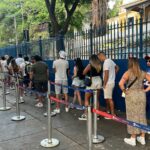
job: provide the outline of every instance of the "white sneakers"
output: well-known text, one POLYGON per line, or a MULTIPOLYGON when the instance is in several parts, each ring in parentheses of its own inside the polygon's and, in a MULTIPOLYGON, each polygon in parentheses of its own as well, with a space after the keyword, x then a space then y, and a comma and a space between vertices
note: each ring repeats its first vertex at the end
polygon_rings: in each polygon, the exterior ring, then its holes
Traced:
POLYGON ((69 107, 65 107, 65 111, 68 112, 69 112, 69 107))
POLYGON ((60 108, 57 108, 53 110, 55 113, 59 114, 60 112, 60 108))
POLYGON ((132 138, 124 138, 124 142, 132 146, 136 146, 136 139, 131 137, 132 138))
POLYGON ((20 97, 20 99, 19 103, 24 103, 25 102, 23 98, 24 97, 20 97))
POLYGON ((35 107, 39 107, 39 108, 43 107, 43 103, 39 102, 35 105, 35 107))
MULTIPOLYGON (((136 139, 131 137, 132 138, 126 138, 125 137, 124 142, 132 146, 136 146, 136 139)), ((137 139, 137 141, 143 145, 145 145, 146 144, 145 139, 144 137, 138 136, 137 139)))
MULTIPOLYGON (((53 110, 55 113, 59 114, 60 112, 60 108, 57 108, 53 110)), ((69 107, 65 107, 65 111, 68 112, 69 112, 69 107)))
POLYGON ((137 141, 143 145, 145 145, 146 144, 145 139, 144 137, 138 136, 137 139, 137 141))

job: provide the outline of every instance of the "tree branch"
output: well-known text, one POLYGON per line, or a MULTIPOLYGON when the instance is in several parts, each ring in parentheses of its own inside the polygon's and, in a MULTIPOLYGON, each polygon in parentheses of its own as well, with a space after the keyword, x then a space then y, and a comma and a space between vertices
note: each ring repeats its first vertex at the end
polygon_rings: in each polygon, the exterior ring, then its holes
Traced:
POLYGON ((45 2, 49 15, 50 19, 52 23, 52 27, 55 34, 56 33, 59 31, 60 27, 58 23, 57 19, 55 15, 55 10, 56 0, 51 0, 51 4, 49 0, 45 0, 45 2))
MULTIPOLYGON (((68 27, 72 16, 74 12, 76 9, 76 8, 78 5, 80 1, 81 0, 76 0, 73 4, 71 9, 69 10, 68 8, 67 17, 63 27, 63 31, 64 35, 68 30, 68 27)), ((66 4, 66 0, 65 0, 65 4, 66 4)), ((66 11, 67 11, 67 10, 66 9, 66 11)))

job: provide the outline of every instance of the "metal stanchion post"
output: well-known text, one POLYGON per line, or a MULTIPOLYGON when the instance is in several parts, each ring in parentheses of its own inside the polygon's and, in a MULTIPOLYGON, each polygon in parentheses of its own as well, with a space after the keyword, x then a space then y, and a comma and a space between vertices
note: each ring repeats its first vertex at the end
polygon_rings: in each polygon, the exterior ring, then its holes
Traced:
POLYGON ((49 97, 50 95, 50 84, 48 81, 48 90, 47 94, 48 104, 48 138, 47 139, 43 139, 40 144, 42 147, 48 147, 46 148, 50 147, 54 147, 58 145, 59 145, 59 140, 52 138, 52 127, 51 112, 51 101, 49 97))
POLYGON ((88 106, 87 110, 88 109, 87 125, 88 139, 88 150, 92 150, 92 119, 91 106, 88 106))
POLYGON ((16 80, 15 86, 16 92, 16 113, 17 115, 11 118, 13 121, 20 121, 25 119, 25 116, 21 116, 20 113, 19 100, 19 80, 17 75, 16 80))
POLYGON ((12 108, 10 107, 6 107, 6 87, 5 80, 3 80, 3 86, 2 84, 3 90, 3 107, 0 108, 0 111, 4 111, 9 110, 12 108))
MULTIPOLYGON (((104 141, 104 137, 100 135, 97 134, 97 115, 98 114, 94 113, 94 129, 93 142, 95 144, 100 143, 104 141)), ((94 109, 97 109, 97 90, 92 91, 94 92, 94 109)))

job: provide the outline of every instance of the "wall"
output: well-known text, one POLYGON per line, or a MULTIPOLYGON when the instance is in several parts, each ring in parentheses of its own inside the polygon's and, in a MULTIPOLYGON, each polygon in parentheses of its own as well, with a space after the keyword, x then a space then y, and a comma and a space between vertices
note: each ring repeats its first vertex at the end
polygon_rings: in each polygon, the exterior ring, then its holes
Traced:
MULTIPOLYGON (((125 99, 121 97, 121 91, 118 86, 119 81, 123 73, 126 71, 127 67, 127 60, 115 60, 116 64, 120 67, 120 69, 116 77, 116 85, 114 91, 113 98, 115 105, 115 109, 125 112, 125 99)), ((52 61, 46 61, 49 66, 50 70, 50 77, 51 81, 54 81, 54 74, 52 68, 52 61)), ((69 61, 70 68, 71 70, 69 78, 69 84, 70 86, 72 81, 71 77, 73 74, 73 68, 74 64, 73 61, 69 61)), ((105 106, 105 102, 103 98, 103 91, 101 91, 100 104, 103 106, 105 106)), ((147 110, 147 115, 150 120, 150 97, 147 99, 149 99, 147 110)), ((146 68, 146 65, 145 60, 140 60, 140 63, 143 70, 147 69, 146 68)), ((72 96, 73 96, 73 90, 69 90, 69 95, 72 96)), ((84 66, 86 66, 88 63, 88 61, 86 60, 83 61, 84 66)), ((54 90, 54 88, 52 85, 52 90, 54 90)), ((83 96, 84 96, 83 92, 82 95, 83 96)))

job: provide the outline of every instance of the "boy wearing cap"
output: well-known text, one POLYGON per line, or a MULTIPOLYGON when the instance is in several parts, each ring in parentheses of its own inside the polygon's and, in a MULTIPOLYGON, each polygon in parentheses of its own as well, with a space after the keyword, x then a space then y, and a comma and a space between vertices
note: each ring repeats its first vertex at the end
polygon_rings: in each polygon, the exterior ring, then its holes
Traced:
MULTIPOLYGON (((59 54, 59 59, 55 60, 53 63, 53 67, 55 74, 55 83, 58 84, 59 84, 59 85, 55 85, 55 88, 56 98, 60 99, 58 98, 60 98, 61 90, 61 86, 58 86, 60 85, 64 85, 67 86, 68 84, 67 72, 69 68, 69 64, 67 60, 66 59, 66 52, 64 51, 60 51, 59 54)), ((68 88, 62 87, 62 91, 65 97, 65 101, 68 102, 68 88)), ((56 110, 55 108, 54 112, 59 113, 60 113, 60 106, 58 102, 56 105, 56 110)), ((66 108, 65 109, 67 113, 69 110, 68 106, 66 104, 66 108)))

